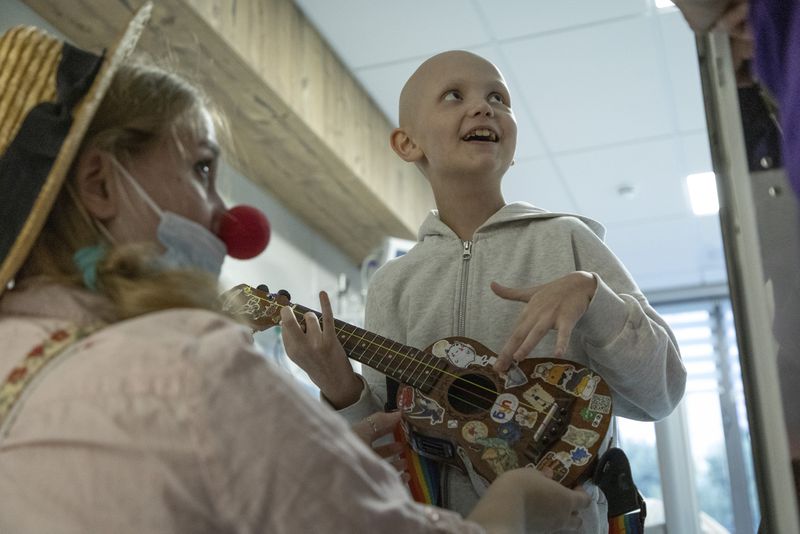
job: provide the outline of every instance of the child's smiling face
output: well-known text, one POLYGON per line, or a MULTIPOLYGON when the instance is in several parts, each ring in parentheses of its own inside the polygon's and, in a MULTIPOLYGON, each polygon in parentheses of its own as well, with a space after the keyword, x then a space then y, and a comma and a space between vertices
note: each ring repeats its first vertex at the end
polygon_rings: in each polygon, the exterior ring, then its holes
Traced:
POLYGON ((515 151, 517 130, 508 89, 501 74, 491 63, 476 55, 461 51, 452 51, 435 56, 423 64, 410 79, 401 98, 401 127, 405 129, 421 151, 418 162, 426 174, 477 174, 501 177, 509 167, 515 151))

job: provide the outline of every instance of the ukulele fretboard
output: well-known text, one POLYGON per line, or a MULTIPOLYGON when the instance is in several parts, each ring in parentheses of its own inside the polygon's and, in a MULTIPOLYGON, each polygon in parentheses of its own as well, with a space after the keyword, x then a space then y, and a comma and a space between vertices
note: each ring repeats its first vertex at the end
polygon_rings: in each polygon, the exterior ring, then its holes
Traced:
MULTIPOLYGON (((429 392, 440 378, 442 372, 447 365, 445 361, 421 350, 404 345, 342 321, 334 319, 334 323, 338 338, 348 357, 383 373, 401 383, 407 384, 425 393, 429 392)), ((299 323, 304 324, 302 315, 310 311, 320 317, 320 313, 298 305, 293 305, 299 323)))

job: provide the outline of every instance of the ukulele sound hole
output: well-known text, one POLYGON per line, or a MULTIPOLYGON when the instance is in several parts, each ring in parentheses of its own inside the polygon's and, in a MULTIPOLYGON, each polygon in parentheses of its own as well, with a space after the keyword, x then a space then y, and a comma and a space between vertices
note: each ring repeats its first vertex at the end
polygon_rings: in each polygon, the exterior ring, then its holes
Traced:
POLYGON ((455 380, 451 385, 448 391, 448 400, 451 407, 458 412, 465 414, 474 414, 480 412, 489 410, 493 405, 497 395, 494 383, 487 376, 476 374, 466 374, 455 380))

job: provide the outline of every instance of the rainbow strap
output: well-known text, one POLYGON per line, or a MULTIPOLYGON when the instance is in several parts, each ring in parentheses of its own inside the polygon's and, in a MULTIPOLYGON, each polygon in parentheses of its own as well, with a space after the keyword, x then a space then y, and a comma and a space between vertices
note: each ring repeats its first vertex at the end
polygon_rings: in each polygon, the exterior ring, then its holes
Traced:
POLYGON ((642 523, 639 510, 629 513, 617 516, 613 518, 609 519, 609 534, 643 534, 642 523))
POLYGON ((435 461, 421 456, 413 450, 407 442, 403 431, 399 425, 395 431, 395 438, 398 442, 406 444, 403 455, 407 462, 409 477, 408 486, 414 500, 427 505, 441 506, 440 486, 441 466, 435 461))
POLYGON ((440 504, 441 498, 439 484, 439 480, 441 469, 438 463, 433 460, 423 457, 409 448, 406 455, 409 466, 410 479, 408 483, 412 495, 415 501, 425 504, 436 506, 440 504))

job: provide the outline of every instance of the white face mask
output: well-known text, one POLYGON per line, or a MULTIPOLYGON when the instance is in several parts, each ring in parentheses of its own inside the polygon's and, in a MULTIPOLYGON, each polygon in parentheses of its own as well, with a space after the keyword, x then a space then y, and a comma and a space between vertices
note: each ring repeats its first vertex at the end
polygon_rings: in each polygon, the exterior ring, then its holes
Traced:
POLYGON ((158 214, 160 219, 157 231, 157 239, 166 249, 160 259, 167 267, 197 269, 205 271, 218 278, 227 252, 225 243, 203 226, 187 218, 160 208, 144 190, 141 186, 113 156, 112 160, 117 168, 152 209, 158 214))

